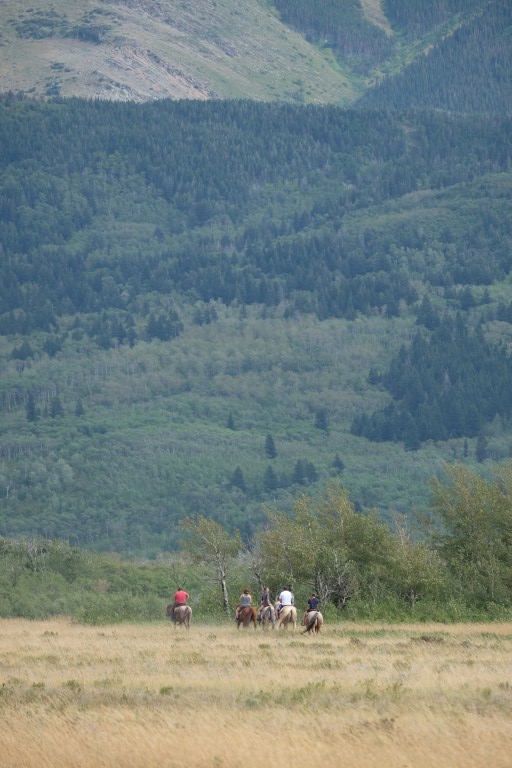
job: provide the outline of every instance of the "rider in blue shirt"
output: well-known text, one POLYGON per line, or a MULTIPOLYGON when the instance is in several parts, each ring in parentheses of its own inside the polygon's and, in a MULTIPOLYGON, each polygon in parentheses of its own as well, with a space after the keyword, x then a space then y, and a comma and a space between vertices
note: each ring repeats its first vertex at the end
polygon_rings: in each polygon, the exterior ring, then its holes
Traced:
POLYGON ((308 602, 308 607, 303 616, 302 625, 307 625, 307 616, 309 612, 318 610, 320 600, 317 596, 315 592, 312 592, 310 597, 307 602, 308 602))

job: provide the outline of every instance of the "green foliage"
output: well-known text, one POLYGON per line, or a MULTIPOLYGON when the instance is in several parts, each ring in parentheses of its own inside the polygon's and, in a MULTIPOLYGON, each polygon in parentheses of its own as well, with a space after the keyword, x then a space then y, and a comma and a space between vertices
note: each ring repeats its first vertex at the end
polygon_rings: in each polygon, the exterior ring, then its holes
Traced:
POLYGON ((433 552, 422 544, 413 542, 403 530, 396 535, 372 513, 364 514, 356 512, 345 490, 333 485, 315 499, 303 495, 297 500, 292 517, 276 512, 268 511, 270 526, 258 536, 259 567, 264 581, 274 584, 293 583, 304 596, 313 587, 324 603, 331 602, 339 608, 345 607, 349 601, 362 605, 370 601, 387 604, 391 598, 413 606, 420 599, 429 599, 440 596, 443 580, 440 563, 433 552))
POLYGON ((344 488, 334 484, 315 497, 300 495, 291 514, 267 509, 268 525, 253 540, 250 550, 245 548, 237 531, 232 535, 220 524, 202 517, 184 519, 182 529, 186 539, 182 559, 147 563, 127 562, 111 555, 98 556, 58 541, 0 539, 0 616, 22 616, 36 619, 64 613, 82 622, 95 624, 163 619, 165 606, 178 586, 186 586, 197 621, 218 621, 231 616, 229 595, 238 595, 246 584, 255 595, 265 582, 276 596, 284 585, 292 584, 299 610, 313 588, 321 598, 323 611, 329 619, 416 621, 463 621, 508 619, 512 605, 512 517, 511 513, 512 465, 504 466, 496 480, 487 481, 461 466, 446 466, 446 481, 433 480, 432 515, 434 524, 421 540, 414 540, 402 517, 391 527, 380 521, 376 513, 357 513, 344 488))
MULTIPOLYGON (((403 346, 380 380, 394 400, 372 416, 364 414, 355 418, 352 424, 352 432, 376 440, 404 440, 407 448, 416 450, 424 440, 443 440, 460 436, 477 437, 485 422, 490 422, 497 416, 507 422, 512 414, 512 394, 509 384, 512 377, 512 357, 506 348, 487 343, 480 329, 470 334, 459 316, 454 323, 451 319, 440 321, 428 339, 419 331, 408 350, 403 346)), ((481 436, 477 442, 477 460, 483 456, 481 436)))
POLYGON ((512 576, 512 468, 510 464, 503 467, 494 480, 486 480, 460 465, 447 466, 445 483, 438 479, 433 480, 433 492, 432 509, 443 525, 434 537, 437 549, 453 576, 454 594, 477 607, 486 607, 491 604, 510 604, 512 576))
MULTIPOLYGON (((166 602, 170 600, 175 588, 171 564, 123 562, 113 556, 100 556, 57 540, 37 539, 21 539, 15 540, 0 538, 0 617, 19 616, 36 619, 59 615, 67 615, 81 622, 95 624, 129 621, 154 621, 164 619, 166 602)), ((198 600, 198 580, 187 568, 186 572, 192 586, 190 590, 194 600, 198 600)))
MULTIPOLYGON (((408 420, 390 435, 405 444, 377 443, 349 432, 354 415, 379 413, 389 400, 381 385, 397 354, 417 360, 411 344, 417 319, 437 327, 458 313, 469 336, 479 327, 485 340, 458 373, 462 385, 452 387, 452 404, 477 403, 469 415, 488 440, 486 463, 509 456, 510 430, 505 403, 494 384, 505 382, 507 367, 493 345, 508 341, 511 224, 510 120, 434 114, 406 114, 243 102, 119 104, 80 101, 41 103, 11 97, 0 100, 0 195, 5 215, 0 223, 0 339, 2 438, 0 453, 0 532, 13 537, 39 535, 105 551, 154 556, 179 547, 179 520, 196 515, 212 518, 249 541, 265 522, 262 505, 275 502, 288 514, 299 486, 320 490, 341 470, 332 461, 342 445, 344 481, 358 510, 378 507, 382 519, 425 508, 431 468, 458 454, 473 464, 477 431, 451 430, 440 443, 429 442, 416 419, 413 378, 402 415, 408 420), (279 450, 274 458, 262 449, 269 433, 279 450), (474 365, 480 352, 488 364, 488 374, 474 365)), ((435 425, 435 388, 440 378, 433 377, 421 424, 435 425)), ((433 372, 447 350, 434 343, 430 359, 433 372)), ((405 384, 400 370, 394 384, 405 384)))

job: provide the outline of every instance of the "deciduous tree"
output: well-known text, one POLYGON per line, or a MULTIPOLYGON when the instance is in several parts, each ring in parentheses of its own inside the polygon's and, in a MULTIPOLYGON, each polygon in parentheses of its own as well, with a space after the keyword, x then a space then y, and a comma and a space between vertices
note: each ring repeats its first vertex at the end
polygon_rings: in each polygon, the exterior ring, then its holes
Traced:
POLYGON ((193 518, 186 518, 180 522, 183 534, 182 541, 183 551, 189 555, 194 562, 205 565, 211 569, 221 590, 224 609, 229 617, 231 611, 227 586, 227 575, 230 564, 244 548, 240 534, 236 529, 231 536, 219 523, 201 516, 193 518))

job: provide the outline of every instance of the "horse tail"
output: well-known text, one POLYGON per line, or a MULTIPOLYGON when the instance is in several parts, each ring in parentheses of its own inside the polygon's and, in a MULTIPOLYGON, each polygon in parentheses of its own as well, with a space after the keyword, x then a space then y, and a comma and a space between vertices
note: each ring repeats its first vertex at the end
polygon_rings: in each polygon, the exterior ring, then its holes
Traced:
POLYGON ((303 633, 310 632, 314 626, 317 620, 318 616, 318 611, 313 611, 315 612, 311 612, 311 616, 308 619, 306 627, 303 631, 303 633))

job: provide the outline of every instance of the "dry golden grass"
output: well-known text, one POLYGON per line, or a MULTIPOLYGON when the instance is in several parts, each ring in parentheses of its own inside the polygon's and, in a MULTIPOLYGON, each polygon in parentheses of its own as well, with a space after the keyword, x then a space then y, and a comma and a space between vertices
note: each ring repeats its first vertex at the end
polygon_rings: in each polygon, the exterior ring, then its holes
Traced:
POLYGON ((234 626, 194 626, 188 631, 163 625, 83 627, 62 619, 42 622, 2 620, 0 626, 0 757, 0 763, 7 768, 113 768, 148 768, 268 766, 307 766, 366 768, 511 768, 512 756, 512 624, 468 625, 327 625, 318 639, 291 632, 238 631, 234 626))

